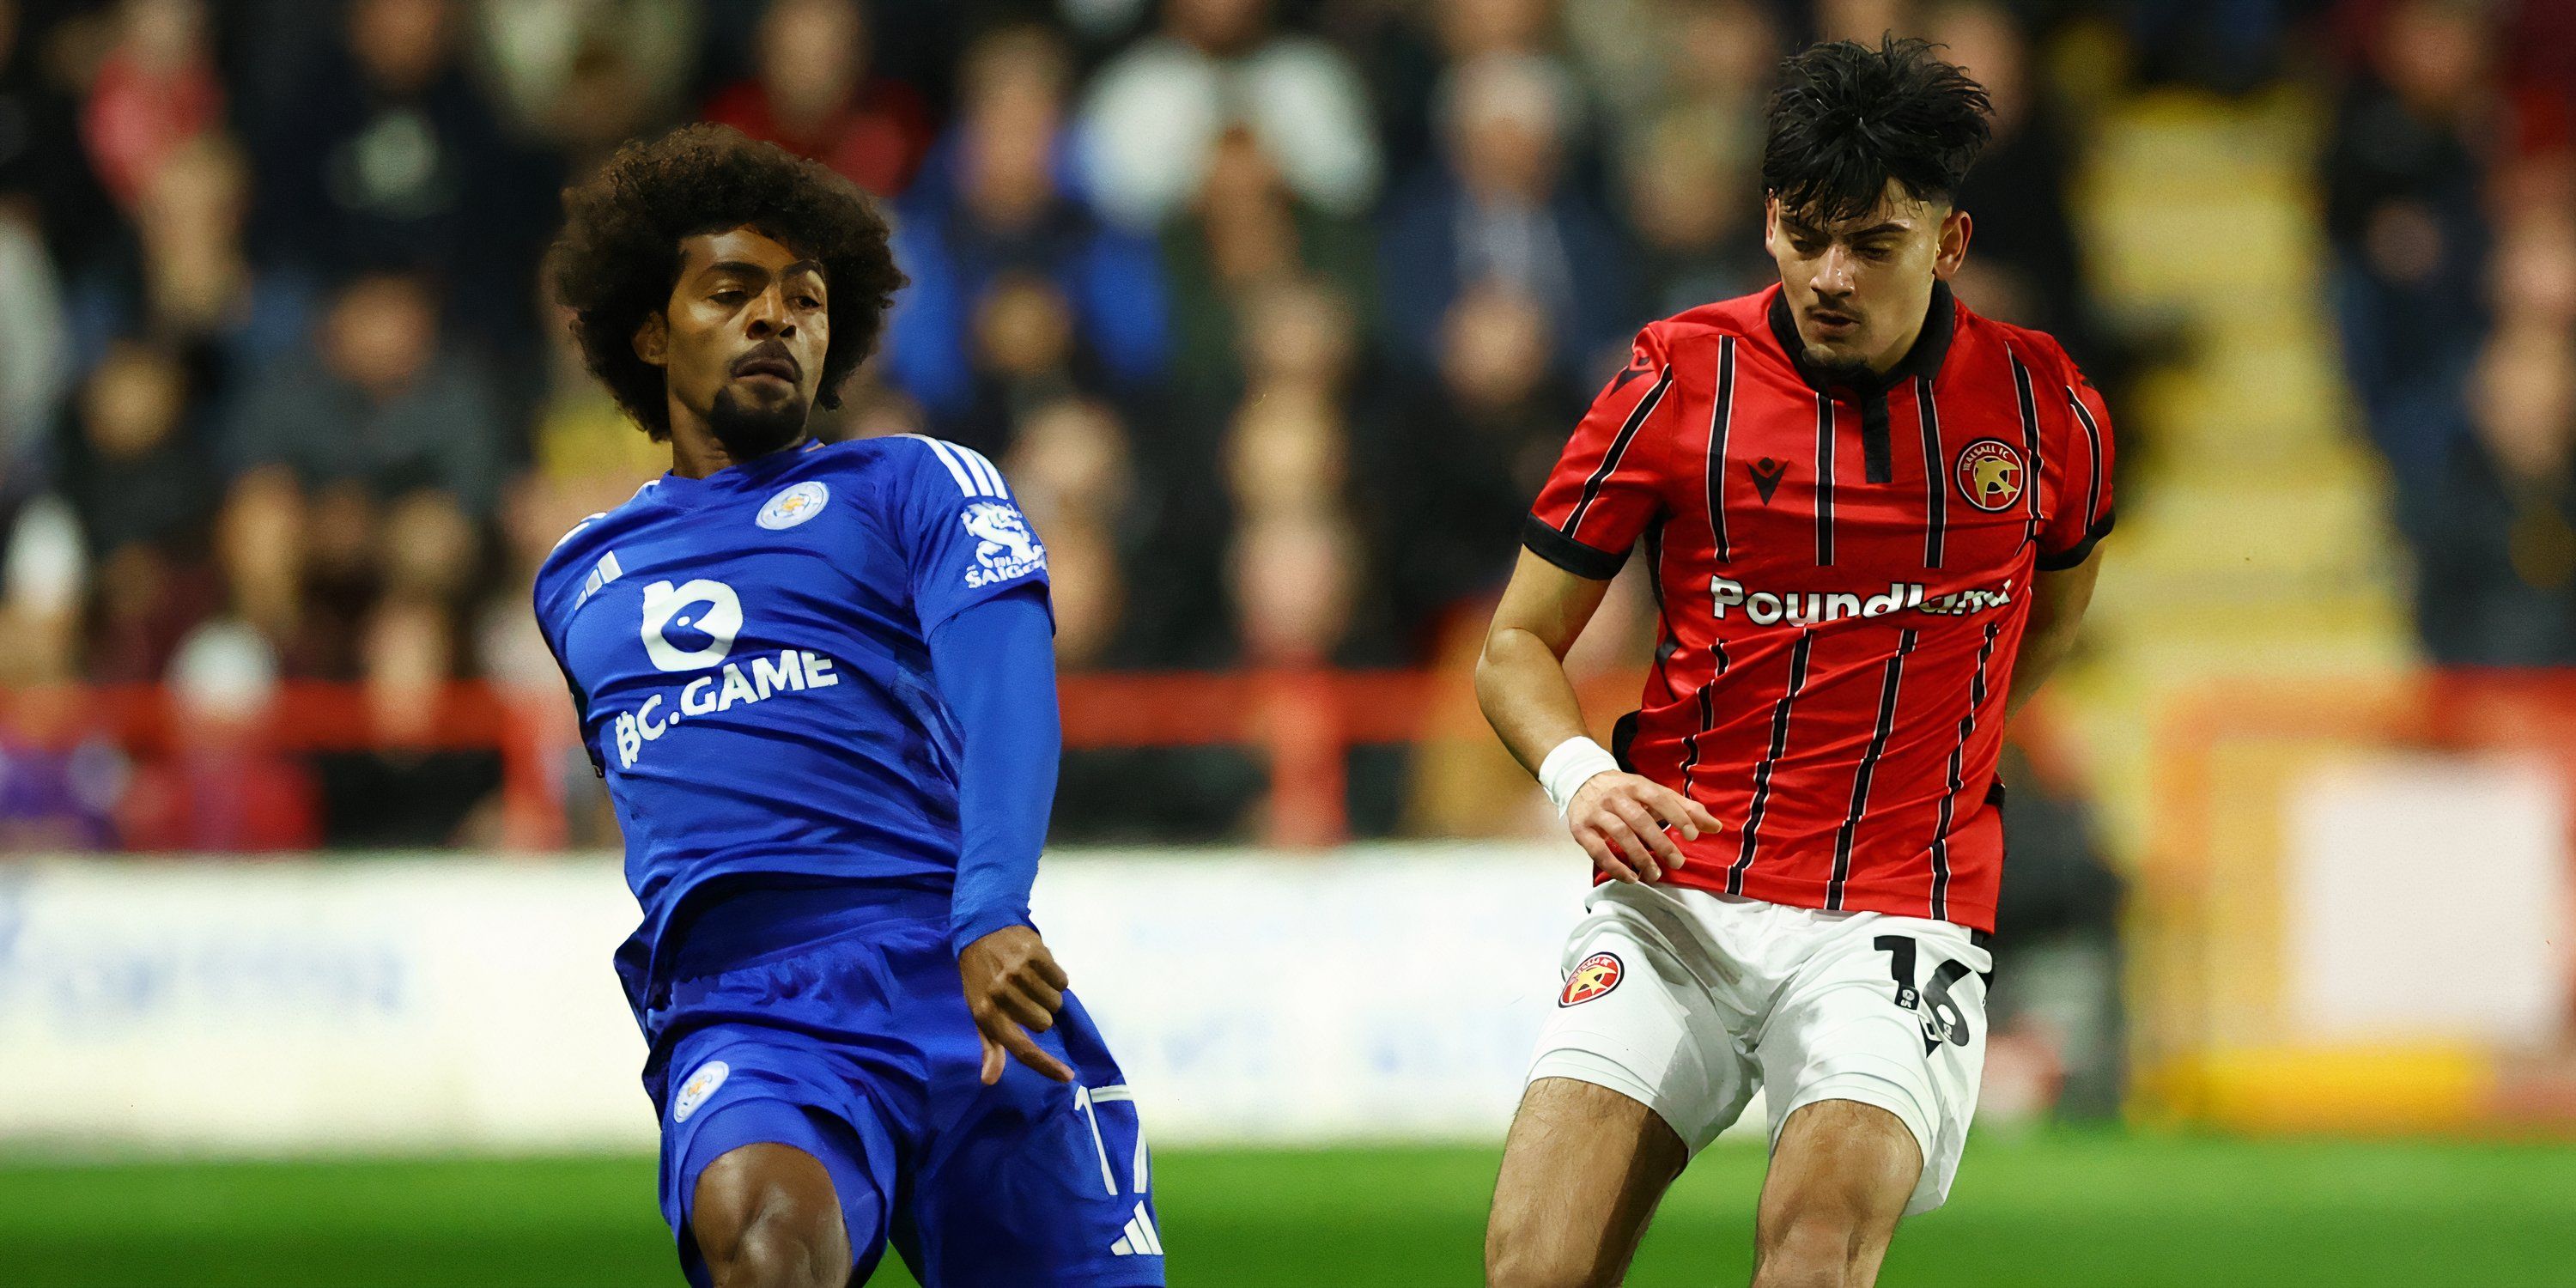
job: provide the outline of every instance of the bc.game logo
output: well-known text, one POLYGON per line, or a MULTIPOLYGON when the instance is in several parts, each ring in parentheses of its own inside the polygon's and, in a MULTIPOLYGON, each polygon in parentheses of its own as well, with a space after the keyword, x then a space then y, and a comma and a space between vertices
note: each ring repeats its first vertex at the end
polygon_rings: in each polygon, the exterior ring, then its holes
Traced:
POLYGON ((662 672, 694 671, 716 665, 727 657, 745 621, 739 598, 729 584, 707 579, 694 579, 677 586, 664 580, 645 587, 641 638, 650 660, 662 672))

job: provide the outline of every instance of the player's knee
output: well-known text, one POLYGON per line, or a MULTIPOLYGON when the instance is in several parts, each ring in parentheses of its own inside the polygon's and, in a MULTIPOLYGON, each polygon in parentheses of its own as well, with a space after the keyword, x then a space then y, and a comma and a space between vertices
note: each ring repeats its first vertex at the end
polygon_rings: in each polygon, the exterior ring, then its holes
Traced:
POLYGON ((772 1200, 728 1226, 728 1237, 712 1243, 701 1236, 701 1249, 717 1288, 842 1288, 851 1273, 851 1253, 836 1212, 819 1212, 772 1200))
POLYGON ((1755 1288, 1841 1288, 1854 1283, 1854 1270, 1869 1262, 1873 1233, 1863 1213, 1850 1207, 1828 1203, 1790 1205, 1786 1210, 1762 1213, 1763 1219, 1757 1222, 1755 1288))
POLYGON ((1580 1246, 1580 1241, 1555 1237, 1526 1225, 1498 1223, 1489 1228, 1485 1251, 1487 1288, 1611 1288, 1619 1282, 1620 1268, 1609 1261, 1607 1248, 1580 1246))
POLYGON ((717 1288, 844 1288, 853 1268, 852 1253, 839 1206, 826 1172, 809 1156, 782 1146, 752 1146, 729 1153, 707 1168, 699 1184, 691 1229, 717 1288))

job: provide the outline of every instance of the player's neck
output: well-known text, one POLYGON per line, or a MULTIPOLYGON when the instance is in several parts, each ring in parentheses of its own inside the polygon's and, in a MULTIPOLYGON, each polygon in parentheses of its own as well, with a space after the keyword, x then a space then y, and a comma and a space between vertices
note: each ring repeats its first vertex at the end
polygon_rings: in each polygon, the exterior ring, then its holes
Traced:
POLYGON ((809 435, 801 430, 792 440, 771 451, 748 457, 735 457, 708 427, 692 421, 686 423, 674 415, 670 440, 672 452, 671 474, 681 478, 702 480, 720 471, 746 462, 797 450, 806 445, 809 435))

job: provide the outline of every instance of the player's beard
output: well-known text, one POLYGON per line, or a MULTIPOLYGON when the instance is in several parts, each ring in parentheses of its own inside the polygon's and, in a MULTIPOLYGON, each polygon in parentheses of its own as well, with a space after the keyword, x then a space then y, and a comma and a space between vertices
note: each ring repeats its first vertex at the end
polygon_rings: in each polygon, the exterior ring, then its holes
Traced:
POLYGON ((1857 358, 1822 358, 1811 346, 1805 353, 1809 363, 1828 386, 1846 386, 1867 389, 1877 381, 1877 374, 1866 360, 1857 358))
POLYGON ((748 460, 783 449, 796 441, 805 429, 810 407, 794 396, 772 407, 759 406, 742 399, 730 388, 718 390, 707 418, 710 431, 732 460, 748 460))

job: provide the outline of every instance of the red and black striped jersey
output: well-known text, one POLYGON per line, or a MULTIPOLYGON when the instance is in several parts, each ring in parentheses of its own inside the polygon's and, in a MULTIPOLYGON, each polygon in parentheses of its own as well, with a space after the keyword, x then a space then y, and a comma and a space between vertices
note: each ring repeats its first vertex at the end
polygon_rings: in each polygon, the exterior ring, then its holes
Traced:
POLYGON ((1939 286, 1917 344, 1892 371, 1858 388, 1809 365, 1778 287, 1652 323, 1637 336, 1632 363, 1594 400, 1525 524, 1526 546, 1583 578, 1611 578, 1642 538, 1651 561, 1662 615, 1656 663, 1619 749, 1627 765, 1704 803, 1729 829, 1682 846, 1691 861, 1668 881, 1790 905, 1926 916, 1991 931, 2003 850, 1995 778, 2009 676, 2028 617, 2033 573, 2078 566, 2112 525, 2112 434, 2104 403, 2050 336, 1976 316, 1939 286))

